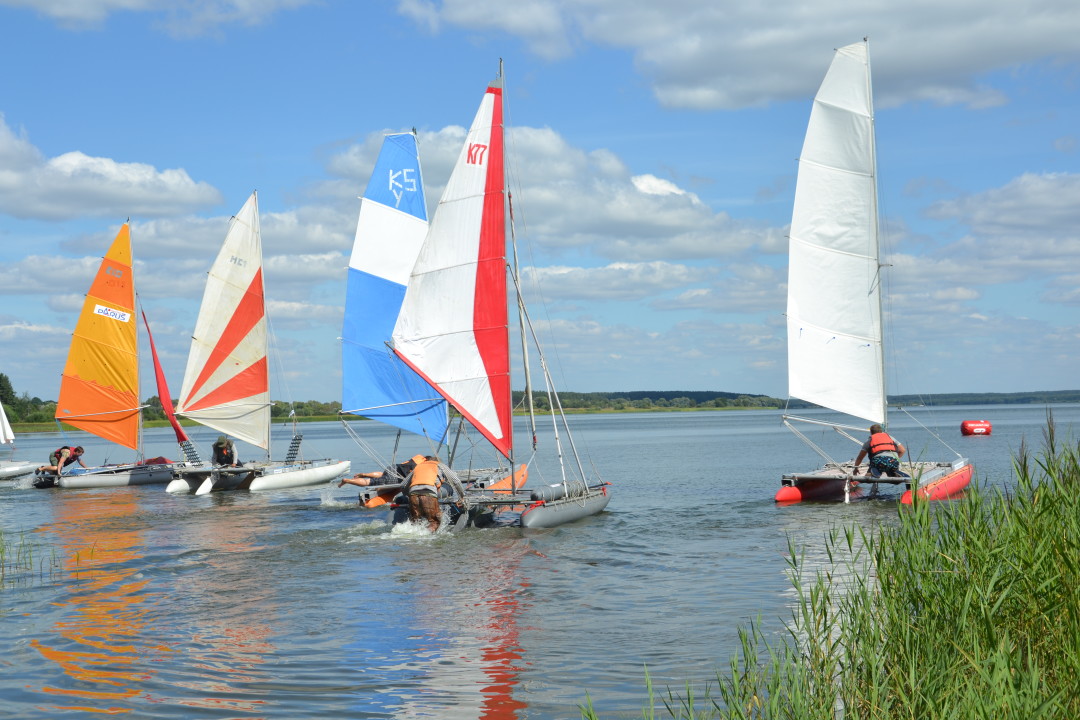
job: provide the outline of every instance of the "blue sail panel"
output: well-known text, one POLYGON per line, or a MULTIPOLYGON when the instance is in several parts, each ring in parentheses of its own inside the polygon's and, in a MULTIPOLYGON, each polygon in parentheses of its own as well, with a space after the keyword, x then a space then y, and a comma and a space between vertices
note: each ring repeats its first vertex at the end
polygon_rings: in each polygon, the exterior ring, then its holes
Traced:
POLYGON ((411 134, 387 135, 363 197, 366 199, 406 213, 426 222, 428 218, 424 194, 416 138, 411 134))
POLYGON ((429 385, 390 351, 387 345, 398 317, 408 279, 427 232, 427 216, 415 137, 411 134, 387 135, 363 199, 348 274, 345 314, 342 335, 342 411, 368 417, 439 442, 444 441, 448 422, 446 402, 429 385))

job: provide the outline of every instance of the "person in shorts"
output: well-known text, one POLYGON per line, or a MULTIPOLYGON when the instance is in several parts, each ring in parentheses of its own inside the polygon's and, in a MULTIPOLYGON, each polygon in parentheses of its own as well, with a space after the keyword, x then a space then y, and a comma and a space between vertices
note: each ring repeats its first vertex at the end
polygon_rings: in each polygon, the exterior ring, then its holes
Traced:
POLYGON ((889 477, 906 478, 910 476, 900 470, 899 460, 906 452, 905 447, 885 432, 880 424, 873 424, 870 428, 870 437, 863 445, 855 460, 853 474, 857 474, 863 458, 869 456, 868 473, 871 477, 878 478, 883 474, 889 477))

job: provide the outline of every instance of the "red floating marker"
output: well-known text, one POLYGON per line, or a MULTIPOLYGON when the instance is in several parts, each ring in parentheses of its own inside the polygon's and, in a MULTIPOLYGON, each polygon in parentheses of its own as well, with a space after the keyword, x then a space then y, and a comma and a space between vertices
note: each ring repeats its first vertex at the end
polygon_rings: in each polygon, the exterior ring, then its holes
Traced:
POLYGON ((961 432, 963 436, 980 435, 990 435, 992 431, 992 426, 989 421, 981 420, 966 420, 961 423, 961 432))

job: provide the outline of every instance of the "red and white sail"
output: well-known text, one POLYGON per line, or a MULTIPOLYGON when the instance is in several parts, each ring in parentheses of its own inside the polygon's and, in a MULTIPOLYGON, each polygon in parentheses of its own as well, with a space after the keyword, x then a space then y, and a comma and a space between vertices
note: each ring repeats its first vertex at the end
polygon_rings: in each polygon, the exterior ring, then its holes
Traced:
POLYGON ((270 412, 267 359, 267 327, 265 309, 261 242, 257 197, 254 192, 239 213, 232 218, 224 243, 210 271, 188 358, 177 413, 235 438, 265 449, 269 448, 270 412))
POLYGON ((432 222, 408 284, 403 304, 392 336, 395 352, 446 398, 502 455, 511 456, 512 439, 507 308, 502 96, 501 79, 487 89, 432 222))

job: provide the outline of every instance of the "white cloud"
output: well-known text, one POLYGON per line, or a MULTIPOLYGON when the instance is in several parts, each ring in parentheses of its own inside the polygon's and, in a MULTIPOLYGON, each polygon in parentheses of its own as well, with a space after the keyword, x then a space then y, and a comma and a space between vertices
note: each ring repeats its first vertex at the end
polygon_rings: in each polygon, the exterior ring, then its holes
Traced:
POLYGON ((554 297, 563 300, 608 300, 623 301, 645 298, 702 281, 713 273, 709 270, 672 263, 654 261, 646 263, 613 263, 602 267, 590 268, 559 266, 526 269, 524 273, 524 284, 527 291, 535 283, 539 284, 545 297, 554 297))
POLYGON ((1080 264, 1080 205, 1075 201, 1080 195, 1080 175, 1067 173, 1034 174, 1026 173, 1000 187, 936 203, 927 212, 931 218, 955 222, 969 228, 971 234, 944 250, 959 262, 980 268, 971 281, 987 276, 1017 280, 1033 277, 1045 278, 1055 276, 1080 264))
POLYGON ((86 216, 173 215, 220 202, 220 193, 207 183, 193 181, 183 169, 158 170, 144 163, 122 163, 108 158, 92 157, 76 150, 48 159, 31 145, 25 134, 15 135, 0 113, 0 160, 5 165, 0 172, 0 210, 17 218, 59 220, 86 216))
POLYGON ((972 79, 990 72, 1059 57, 1077 58, 1080 17, 1073 0, 1034 0, 1028 4, 1000 0, 952 0, 947 3, 907 3, 854 5, 833 0, 783 0, 765 5, 702 2, 698 0, 538 0, 509 4, 493 0, 445 0, 441 1, 399 0, 398 10, 433 32, 449 24, 470 30, 499 30, 522 38, 533 52, 545 58, 565 57, 586 43, 631 50, 640 71, 648 78, 660 103, 673 107, 734 109, 805 97, 817 87, 834 48, 870 36, 875 66, 875 89, 879 107, 912 100, 986 108, 1006 101, 1000 91, 972 79))
POLYGON ((71 29, 95 28, 101 25, 109 15, 119 12, 132 12, 147 13, 162 17, 161 25, 174 35, 199 35, 229 24, 253 25, 263 22, 278 12, 311 4, 315 0, 187 0, 180 4, 172 0, 0 0, 0 5, 31 9, 41 15, 51 18, 64 27, 71 29))
MULTIPOLYGON (((584 150, 573 146, 551 128, 513 127, 507 133, 508 176, 513 194, 518 237, 551 253, 571 253, 582 247, 598 257, 625 262, 646 262, 659 259, 678 260, 735 256, 756 250, 772 253, 786 250, 786 241, 780 229, 735 221, 727 213, 715 213, 696 196, 673 181, 647 174, 633 176, 627 166, 608 149, 584 150)), ((435 131, 420 131, 419 136, 423 174, 429 210, 433 212, 465 139, 465 128, 454 125, 435 131)), ((327 171, 350 182, 320 187, 339 198, 349 196, 339 188, 348 186, 354 198, 363 191, 382 142, 383 132, 373 133, 327 161, 327 171)), ((355 216, 348 220, 355 227, 355 216)))

